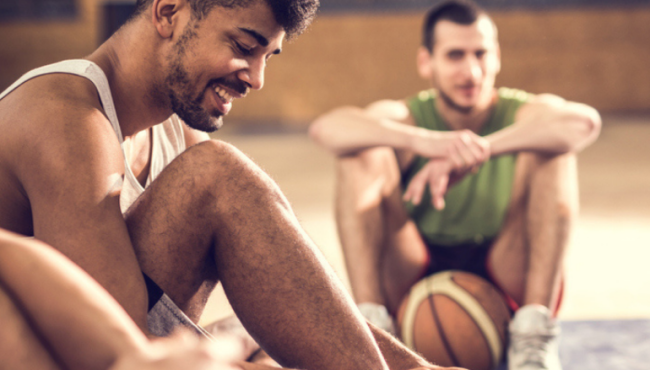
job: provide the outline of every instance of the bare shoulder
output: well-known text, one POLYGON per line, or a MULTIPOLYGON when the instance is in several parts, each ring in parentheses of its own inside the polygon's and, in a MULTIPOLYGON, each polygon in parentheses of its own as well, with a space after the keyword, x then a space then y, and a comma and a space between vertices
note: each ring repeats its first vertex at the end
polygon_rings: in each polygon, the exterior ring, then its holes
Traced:
POLYGON ((54 207, 54 202, 70 202, 72 198, 89 203, 93 193, 95 202, 108 192, 106 182, 111 173, 120 177, 124 170, 123 159, 118 139, 103 111, 93 84, 84 78, 62 74, 45 75, 28 81, 0 101, 0 151, 0 213, 15 215, 8 220, 0 217, 1 226, 29 235, 39 206, 48 202, 54 207))
POLYGON ((85 78, 64 74, 52 74, 30 80, 7 96, 8 101, 0 101, 0 125, 11 143, 3 153, 0 160, 12 163, 18 176, 24 180, 50 175, 56 178, 82 176, 81 172, 88 174, 102 170, 104 166, 108 166, 113 170, 124 166, 118 139, 110 123, 104 114, 94 85, 85 78), (80 166, 74 172, 70 166, 80 166))
POLYGON ((372 103, 365 108, 366 113, 374 117, 379 118, 390 119, 394 121, 406 124, 415 125, 409 109, 407 106, 405 101, 401 100, 387 100, 380 100, 372 103))
POLYGON ((533 95, 522 107, 522 109, 546 109, 550 108, 559 107, 567 103, 567 100, 555 94, 544 93, 533 95))

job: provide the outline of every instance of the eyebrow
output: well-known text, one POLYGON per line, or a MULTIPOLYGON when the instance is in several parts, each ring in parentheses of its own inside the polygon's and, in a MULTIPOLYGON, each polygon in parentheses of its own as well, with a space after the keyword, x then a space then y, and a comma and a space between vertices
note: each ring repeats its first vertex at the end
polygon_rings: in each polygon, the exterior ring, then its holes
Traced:
MULTIPOLYGON (((238 27, 239 30, 251 36, 256 39, 257 42, 264 47, 268 46, 269 44, 269 40, 264 36, 258 32, 254 30, 248 28, 238 27)), ((281 53, 281 49, 277 48, 273 53, 274 54, 279 54, 281 53)))

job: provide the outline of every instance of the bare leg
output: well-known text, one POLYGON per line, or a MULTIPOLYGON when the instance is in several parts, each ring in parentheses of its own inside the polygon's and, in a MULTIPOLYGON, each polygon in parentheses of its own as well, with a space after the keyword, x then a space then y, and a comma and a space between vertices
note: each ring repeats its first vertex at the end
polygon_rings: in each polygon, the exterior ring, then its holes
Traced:
POLYGON ((275 368, 266 366, 235 363, 241 349, 239 343, 230 337, 219 336, 215 342, 199 339, 191 333, 176 333, 169 338, 149 342, 122 308, 97 282, 59 252, 42 243, 0 230, 0 325, 2 332, 0 339, 0 369, 56 370, 60 369, 107 370, 170 370, 193 369, 233 370, 240 369, 271 370, 275 368))
POLYGON ((220 278, 233 308, 246 328, 268 353, 284 366, 316 369, 387 368, 372 335, 340 282, 319 251, 301 229, 286 200, 272 180, 241 153, 228 144, 210 141, 192 147, 169 165, 137 201, 127 215, 127 224, 142 269, 195 321, 199 318, 212 285, 220 278))
POLYGON ((339 158, 337 165, 338 176, 336 206, 337 225, 354 297, 358 303, 372 302, 384 305, 392 312, 396 311, 400 299, 420 275, 428 260, 427 251, 414 223, 409 219, 401 201, 400 175, 394 152, 389 148, 374 148, 362 152, 355 156, 339 158))
POLYGON ((511 205, 503 228, 493 247, 489 262, 496 279, 502 287, 519 305, 538 304, 551 308, 555 306, 559 291, 563 259, 569 239, 570 230, 578 209, 577 173, 575 155, 568 154, 560 156, 551 157, 530 153, 520 153, 517 160, 511 205))

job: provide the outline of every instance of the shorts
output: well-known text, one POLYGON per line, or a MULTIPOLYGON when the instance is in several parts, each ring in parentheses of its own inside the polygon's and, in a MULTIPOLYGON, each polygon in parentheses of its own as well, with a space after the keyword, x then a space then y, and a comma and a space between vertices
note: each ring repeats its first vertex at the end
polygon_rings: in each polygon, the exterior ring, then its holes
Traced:
POLYGON ((147 321, 149 332, 154 335, 160 337, 165 337, 170 335, 177 327, 182 326, 202 337, 213 338, 206 330, 192 322, 185 314, 162 290, 158 285, 145 274, 144 276, 149 298, 149 303, 147 321))
MULTIPOLYGON (((488 264, 488 257, 494 240, 490 239, 479 243, 470 242, 450 247, 434 245, 427 243, 427 248, 429 255, 429 263, 418 280, 436 273, 448 270, 459 270, 471 273, 479 276, 491 283, 502 295, 512 313, 516 312, 519 308, 519 304, 502 289, 500 285, 496 280, 488 264)), ((556 307, 553 311, 556 315, 559 310, 562 301, 564 286, 564 282, 562 282, 556 307)))
POLYGON ((469 272, 479 276, 494 284, 494 280, 488 270, 487 263, 487 259, 492 243, 492 239, 479 244, 475 243, 465 243, 450 247, 427 244, 427 248, 429 255, 429 264, 424 272, 423 277, 447 270, 459 270, 469 272))

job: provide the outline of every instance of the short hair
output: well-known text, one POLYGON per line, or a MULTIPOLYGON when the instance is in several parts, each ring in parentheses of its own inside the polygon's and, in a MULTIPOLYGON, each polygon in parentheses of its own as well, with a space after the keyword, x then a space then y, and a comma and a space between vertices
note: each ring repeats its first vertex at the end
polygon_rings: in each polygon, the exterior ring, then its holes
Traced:
MULTIPOLYGON (((249 6, 256 1, 264 1, 268 4, 272 11, 276 22, 285 30, 288 40, 301 34, 312 22, 320 5, 319 0, 187 0, 190 5, 193 17, 198 20, 202 19, 216 6, 227 8, 244 8, 249 6)), ((137 16, 150 6, 153 0, 137 0, 134 12, 132 18, 137 16)))
POLYGON ((435 40, 434 30, 437 23, 442 20, 447 20, 457 24, 466 25, 470 25, 476 22, 480 16, 485 16, 489 17, 485 11, 475 3, 469 0, 447 0, 433 6, 427 13, 423 24, 422 45, 428 49, 432 54, 435 40))

